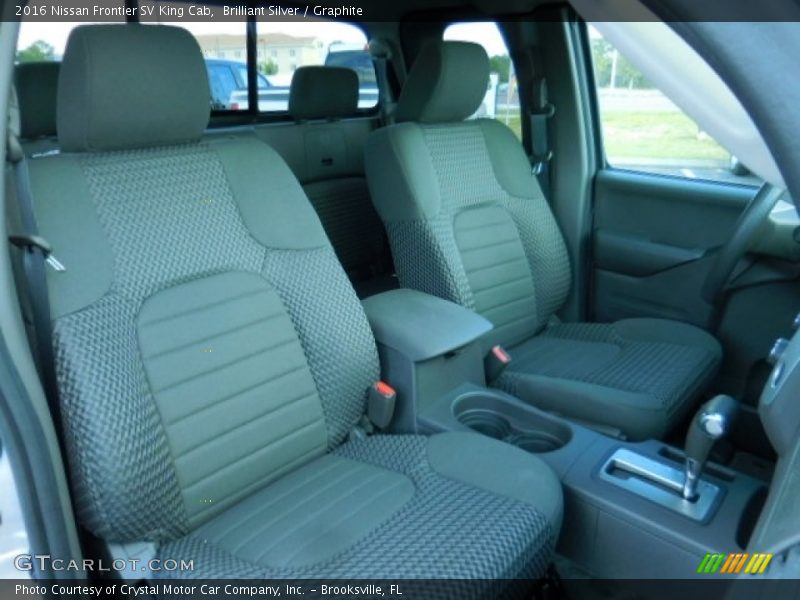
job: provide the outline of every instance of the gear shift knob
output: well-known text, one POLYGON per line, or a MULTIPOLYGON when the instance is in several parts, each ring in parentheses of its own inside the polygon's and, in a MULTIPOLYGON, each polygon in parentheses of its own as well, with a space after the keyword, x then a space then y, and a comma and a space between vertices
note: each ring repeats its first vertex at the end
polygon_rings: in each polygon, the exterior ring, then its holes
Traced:
POLYGON ((685 448, 686 456, 686 474, 682 494, 685 500, 694 500, 700 475, 714 443, 729 432, 730 425, 738 410, 738 402, 730 396, 724 395, 718 395, 702 406, 693 420, 688 430, 685 448))

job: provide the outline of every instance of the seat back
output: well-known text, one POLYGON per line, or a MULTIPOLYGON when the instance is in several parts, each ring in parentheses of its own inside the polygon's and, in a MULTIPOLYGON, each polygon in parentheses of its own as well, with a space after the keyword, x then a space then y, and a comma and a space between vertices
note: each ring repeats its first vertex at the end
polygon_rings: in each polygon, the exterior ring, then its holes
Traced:
POLYGON ((372 198, 386 227, 401 285, 442 297, 477 311, 495 324, 495 328, 486 341, 511 346, 537 333, 565 300, 571 274, 564 240, 521 146, 509 128, 495 120, 481 119, 465 121, 478 108, 485 92, 489 73, 488 58, 481 45, 449 41, 426 46, 414 64, 397 104, 396 117, 398 124, 375 131, 367 142, 366 169, 372 198))
POLYGON ((96 535, 111 541, 166 540, 186 533, 264 485, 339 444, 362 415, 367 387, 378 378, 377 354, 367 320, 314 211, 287 166, 271 148, 254 138, 201 139, 209 114, 209 91, 202 55, 193 37, 183 29, 164 26, 107 25, 77 27, 71 34, 63 62, 58 97, 58 128, 63 153, 31 160, 31 184, 39 226, 67 271, 49 274, 57 375, 76 506, 81 523, 96 535))
POLYGON ((299 67, 292 78, 289 100, 289 112, 295 123, 289 127, 256 128, 256 134, 276 148, 292 167, 316 211, 339 259, 358 290, 360 284, 391 270, 391 259, 385 231, 372 203, 364 174, 363 156, 366 140, 373 127, 372 121, 367 119, 346 119, 357 114, 360 83, 354 70, 346 68, 321 66, 299 67))

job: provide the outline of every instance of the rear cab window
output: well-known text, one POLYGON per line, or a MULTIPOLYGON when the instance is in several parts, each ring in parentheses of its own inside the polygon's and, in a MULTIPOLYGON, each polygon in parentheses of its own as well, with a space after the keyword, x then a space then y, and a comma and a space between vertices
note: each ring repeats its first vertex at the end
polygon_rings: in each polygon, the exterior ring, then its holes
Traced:
POLYGON ((259 75, 269 80, 269 86, 259 90, 258 108, 260 112, 284 112, 288 110, 288 93, 295 70, 304 66, 321 65, 350 68, 357 73, 359 81, 359 94, 358 109, 363 110, 376 109, 378 102, 378 89, 373 61, 367 48, 368 40, 363 30, 352 24, 315 19, 302 22, 279 22, 260 20, 257 24, 257 68, 259 75))
MULTIPOLYGON (((237 92, 243 92, 246 100, 248 83, 247 74, 246 39, 246 26, 245 22, 216 23, 184 22, 177 23, 164 23, 184 28, 191 32, 197 40, 203 52, 209 81, 211 110, 216 111, 229 111, 244 110, 248 106, 236 106, 231 103, 231 99, 237 92)), ((16 59, 17 63, 37 61, 61 61, 70 32, 76 27, 86 23, 72 22, 35 23, 23 21, 18 39, 16 59)), ((261 77, 260 84, 268 85, 266 78, 261 77)))
MULTIPOLYGON (((284 114, 288 111, 288 98, 292 77, 297 68, 310 65, 325 65, 348 68, 355 71, 359 80, 359 111, 372 111, 378 106, 378 89, 373 61, 367 48, 368 41, 363 29, 350 23, 320 19, 308 19, 301 22, 258 21, 257 26, 255 64, 258 99, 258 112, 284 114)), ((247 27, 246 21, 191 22, 187 20, 176 22, 158 19, 159 10, 155 10, 143 23, 150 26, 169 25, 185 28, 194 36, 203 54, 209 81, 211 110, 215 113, 241 113, 249 110, 247 27)), ((70 31, 81 23, 23 23, 18 42, 17 61, 61 60, 70 31)), ((157 7, 153 1, 142 1, 139 6, 157 7)), ((171 1, 172 6, 189 6, 171 1)))
MULTIPOLYGON (((255 55, 258 107, 259 113, 287 113, 289 90, 294 72, 302 66, 319 65, 339 66, 353 69, 358 75, 360 88, 358 108, 362 110, 374 109, 378 103, 378 91, 373 63, 367 48, 367 39, 363 30, 352 24, 315 19, 301 22, 258 21, 256 30, 255 55)), ((184 21, 177 23, 164 23, 186 28, 194 35, 203 53, 208 71, 212 106, 215 111, 248 111, 249 104, 247 30, 245 21, 231 22, 197 23, 184 21)))
MULTIPOLYGON (((204 58, 209 83, 211 111, 216 112, 235 112, 247 110, 248 87, 247 27, 245 21, 220 22, 194 22, 186 20, 178 22, 159 19, 158 3, 142 1, 140 7, 153 7, 152 18, 148 17, 144 23, 150 25, 169 25, 183 28, 190 32, 197 41, 204 58)), ((186 4, 171 2, 172 7, 183 7, 186 15, 186 4)))

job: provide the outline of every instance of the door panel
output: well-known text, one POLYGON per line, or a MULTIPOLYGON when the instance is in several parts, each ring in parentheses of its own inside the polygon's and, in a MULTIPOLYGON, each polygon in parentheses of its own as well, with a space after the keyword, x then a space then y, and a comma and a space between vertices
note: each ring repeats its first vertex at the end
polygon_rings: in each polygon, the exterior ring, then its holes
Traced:
POLYGON ((700 288, 713 261, 715 252, 731 235, 738 217, 755 192, 753 187, 724 184, 604 168, 595 178, 594 251, 594 316, 597 321, 612 321, 632 317, 656 317, 676 319, 706 327, 711 312, 710 307, 700 298, 700 288))

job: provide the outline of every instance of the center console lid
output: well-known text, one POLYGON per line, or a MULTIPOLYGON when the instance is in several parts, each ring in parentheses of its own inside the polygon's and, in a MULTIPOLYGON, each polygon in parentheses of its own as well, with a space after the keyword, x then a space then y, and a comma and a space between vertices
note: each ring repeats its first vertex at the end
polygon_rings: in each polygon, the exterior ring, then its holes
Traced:
POLYGON ((456 350, 478 339, 493 328, 492 323, 475 312, 449 301, 410 289, 398 289, 369 297, 362 302, 374 334, 378 343, 395 350, 414 362, 421 362, 456 350))

